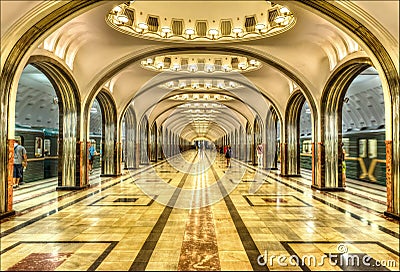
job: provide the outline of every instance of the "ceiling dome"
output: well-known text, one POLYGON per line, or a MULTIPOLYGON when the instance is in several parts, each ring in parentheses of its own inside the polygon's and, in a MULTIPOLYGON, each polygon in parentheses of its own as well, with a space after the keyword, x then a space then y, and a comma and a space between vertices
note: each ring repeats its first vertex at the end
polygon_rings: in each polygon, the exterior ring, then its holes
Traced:
POLYGON ((152 1, 128 1, 113 8, 106 17, 107 23, 115 29, 126 34, 147 39, 159 39, 163 41, 178 42, 231 42, 264 38, 288 31, 295 23, 295 18, 291 11, 286 7, 266 1, 152 1))

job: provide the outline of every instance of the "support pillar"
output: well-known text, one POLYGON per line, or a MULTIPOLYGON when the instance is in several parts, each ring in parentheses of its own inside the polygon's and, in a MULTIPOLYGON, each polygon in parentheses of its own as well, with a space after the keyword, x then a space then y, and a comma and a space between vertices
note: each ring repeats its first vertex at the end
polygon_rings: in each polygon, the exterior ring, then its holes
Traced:
POLYGON ((8 139, 7 142, 7 179, 5 185, 5 194, 2 194, 2 197, 4 197, 5 206, 2 210, 1 214, 0 215, 0 219, 11 216, 15 214, 15 212, 13 209, 13 175, 14 153, 14 140, 12 139, 8 139))
POLYGON ((386 176, 387 198, 387 210, 383 213, 386 215, 390 217, 395 218, 399 220, 400 218, 398 208, 396 211, 396 205, 399 205, 399 199, 400 195, 398 184, 397 186, 393 183, 392 174, 392 162, 393 164, 392 155, 393 145, 391 140, 387 140, 385 141, 386 147, 386 176))
MULTIPOLYGON (((334 179, 331 175, 329 180, 330 180, 329 185, 327 182, 327 177, 326 179, 327 173, 326 168, 327 154, 325 145, 322 143, 318 143, 318 171, 319 175, 316 181, 316 184, 313 183, 312 188, 317 190, 324 191, 344 191, 345 189, 342 184, 343 184, 342 177, 342 166, 341 162, 342 162, 341 158, 338 158, 338 153, 332 152, 334 154, 329 154, 330 160, 336 160, 337 162, 336 177, 338 178, 334 179)), ((333 176, 335 171, 331 171, 333 176)), ((332 165, 332 161, 331 163, 328 165, 332 165)))

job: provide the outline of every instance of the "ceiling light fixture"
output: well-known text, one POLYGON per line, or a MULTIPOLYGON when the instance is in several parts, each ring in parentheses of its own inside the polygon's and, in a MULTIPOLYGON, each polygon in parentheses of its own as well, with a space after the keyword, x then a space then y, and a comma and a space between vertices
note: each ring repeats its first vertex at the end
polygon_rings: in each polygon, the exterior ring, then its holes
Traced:
POLYGON ((164 55, 151 58, 151 57, 144 59, 140 62, 142 67, 150 70, 163 72, 164 71, 172 71, 179 72, 177 71, 202 72, 210 73, 217 72, 244 72, 257 70, 261 67, 261 63, 255 59, 248 59, 250 58, 234 55, 214 55, 182 54, 180 55, 164 55), (166 64, 168 61, 169 65, 166 64))
POLYGON ((125 15, 118 15, 117 19, 122 23, 124 24, 128 22, 129 20, 127 16, 125 15))
POLYGON ((185 32, 188 36, 189 39, 191 39, 191 36, 194 35, 195 32, 194 29, 189 28, 185 30, 185 32))
POLYGON ((284 22, 285 18, 284 16, 277 16, 274 20, 277 24, 282 24, 280 23, 284 22))
POLYGON ((218 34, 220 32, 216 29, 209 29, 209 33, 212 37, 213 41, 218 34))
POLYGON ((265 24, 261 23, 257 23, 259 24, 256 24, 255 28, 260 31, 266 27, 265 24))
POLYGON ((281 9, 280 7, 280 11, 282 14, 286 14, 290 13, 290 11, 287 7, 282 7, 281 9))
MULTIPOLYGON (((150 15, 148 14, 141 14, 142 16, 132 16, 128 14, 140 14, 139 6, 135 1, 126 2, 114 7, 110 10, 106 19, 107 23, 115 29, 126 34, 149 39, 166 39, 179 42, 183 40, 210 41, 221 41, 223 42, 243 39, 248 40, 268 37, 279 34, 290 29, 296 23, 296 19, 293 14, 287 7, 279 5, 272 7, 272 4, 266 1, 266 9, 267 13, 274 12, 278 13, 274 24, 264 22, 255 24, 257 18, 252 22, 249 28, 245 20, 251 15, 243 13, 241 16, 227 17, 232 20, 235 18, 235 23, 229 33, 222 30, 222 26, 210 21, 204 20, 206 28, 197 33, 191 20, 170 15, 169 17, 161 14, 150 15), (144 22, 137 21, 137 19, 146 18, 150 16, 160 18, 165 17, 160 27, 151 27, 144 22), (175 30, 174 22, 181 22, 175 30), (183 25, 191 27, 182 30, 183 25)), ((195 22, 199 18, 193 18, 195 22)), ((256 16, 252 15, 253 19, 256 16)))

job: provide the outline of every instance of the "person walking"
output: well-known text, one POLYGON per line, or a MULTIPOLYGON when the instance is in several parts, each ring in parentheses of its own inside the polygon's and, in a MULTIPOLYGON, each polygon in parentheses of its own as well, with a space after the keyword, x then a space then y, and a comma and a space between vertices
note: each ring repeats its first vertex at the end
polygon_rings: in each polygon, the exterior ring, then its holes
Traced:
POLYGON ((18 188, 19 186, 20 179, 21 179, 23 174, 23 170, 27 165, 27 156, 26 149, 21 145, 21 141, 20 139, 16 139, 14 143, 14 156, 13 177, 13 188, 18 188))
POLYGON ((232 152, 230 144, 229 146, 228 144, 227 149, 225 155, 225 157, 227 161, 227 167, 230 167, 230 161, 232 156, 232 152))
POLYGON ((263 146, 260 142, 257 146, 256 151, 257 151, 258 163, 258 167, 262 167, 263 165, 263 146))

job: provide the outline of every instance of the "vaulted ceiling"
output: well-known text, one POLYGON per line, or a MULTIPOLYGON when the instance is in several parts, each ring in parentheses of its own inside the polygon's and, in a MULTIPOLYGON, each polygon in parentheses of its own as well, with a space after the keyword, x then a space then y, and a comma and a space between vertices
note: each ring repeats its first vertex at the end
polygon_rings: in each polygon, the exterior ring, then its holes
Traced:
MULTIPOLYGON (((294 1, 137 1, 124 2, 116 1, 104 1, 66 20, 38 41, 31 54, 49 55, 64 63, 75 77, 84 103, 92 92, 98 91, 97 87, 108 89, 113 96, 119 115, 132 101, 139 121, 145 114, 149 120, 159 125, 167 124, 179 131, 185 131, 189 140, 207 133, 213 140, 240 125, 244 127, 247 121, 251 122, 258 114, 264 119, 271 104, 283 115, 290 95, 299 85, 300 81, 316 104, 321 97, 321 91, 332 70, 344 60, 353 56, 367 56, 368 50, 353 36, 302 3, 294 1)), ((16 123, 35 126, 57 127, 56 105, 50 82, 32 67, 27 66, 21 77, 18 87, 16 114, 16 123)), ((375 70, 372 74, 360 75, 349 88, 348 101, 343 110, 344 128, 377 127, 384 123, 382 88, 375 70)), ((46 1, 26 2, 2 1, 2 6, 7 4, 7 13, 2 10, 2 35, 7 31, 8 27, 35 6, 40 7, 46 1)), ((356 3, 378 18, 398 38, 398 25, 375 8, 378 1, 356 3)), ((398 14, 398 1, 384 1, 386 9, 398 14)), ((302 117, 303 134, 309 134, 307 117, 302 117)), ((93 111, 93 122, 102 122, 93 111)))

